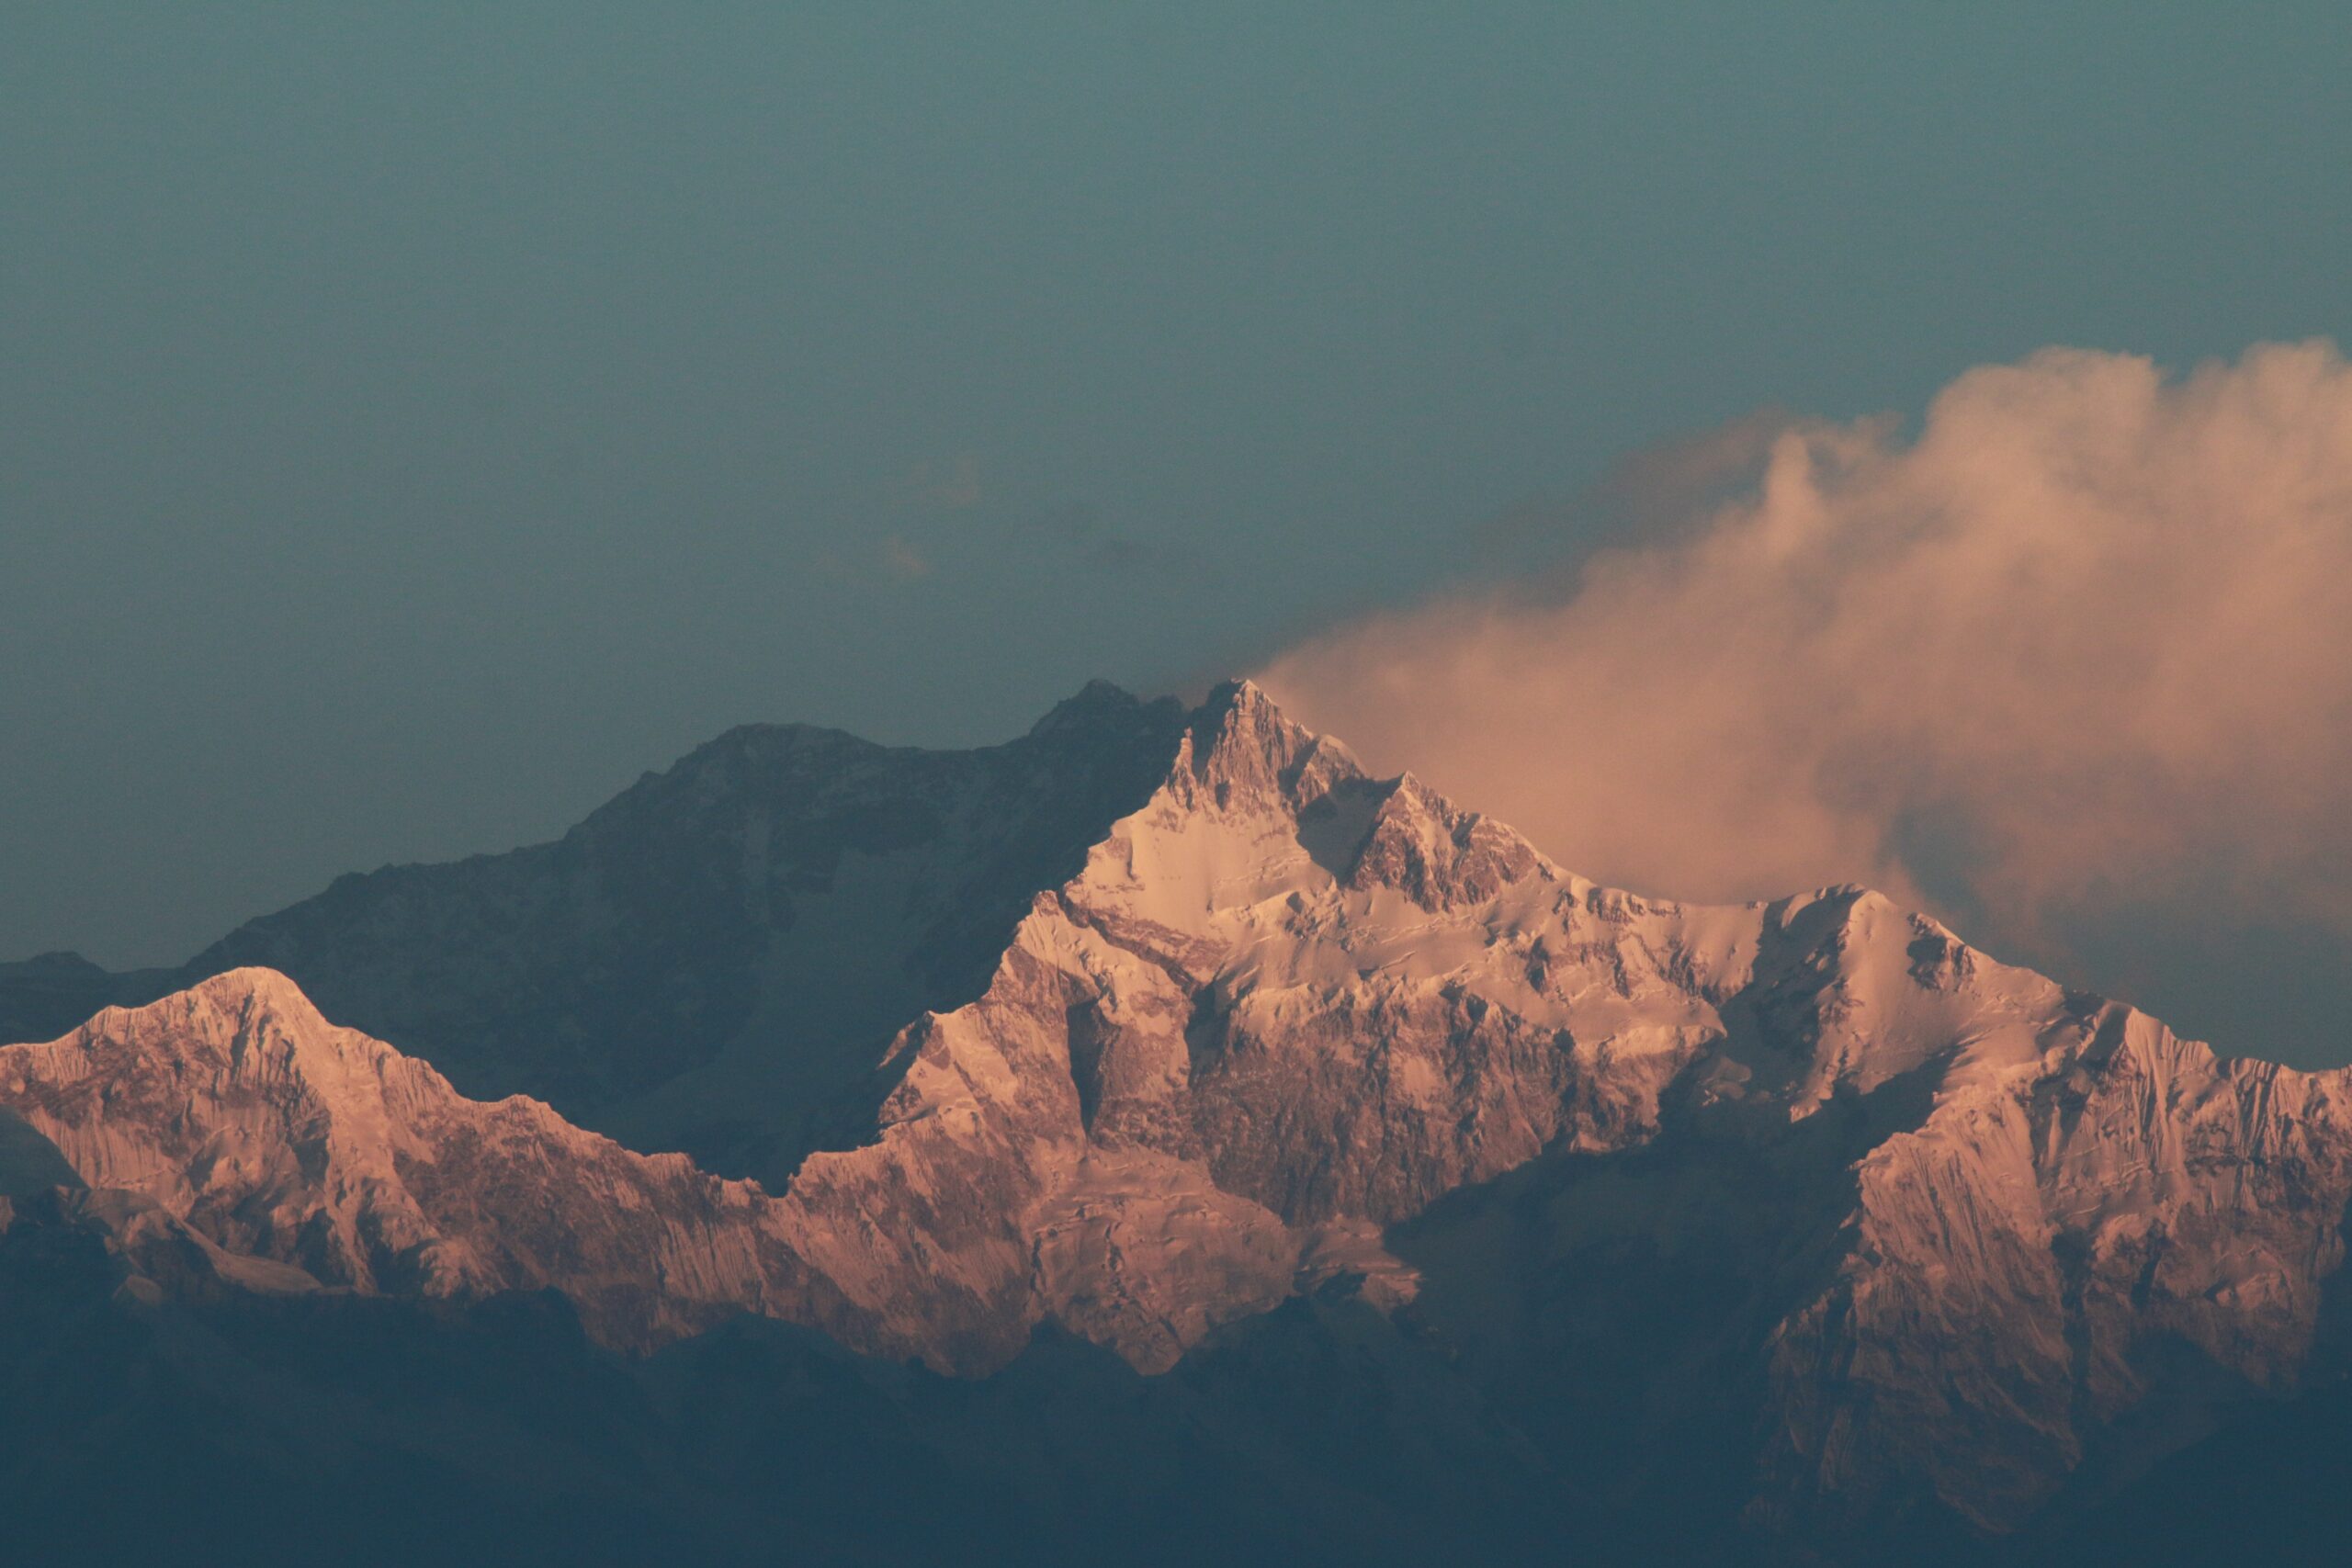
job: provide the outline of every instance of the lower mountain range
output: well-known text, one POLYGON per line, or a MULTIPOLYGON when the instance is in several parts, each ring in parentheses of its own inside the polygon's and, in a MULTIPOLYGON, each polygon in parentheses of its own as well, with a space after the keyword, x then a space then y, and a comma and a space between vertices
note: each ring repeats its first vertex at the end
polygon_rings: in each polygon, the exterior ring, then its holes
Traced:
POLYGON ((178 969, 113 975, 64 954, 1 966, 0 1517, 28 1560, 640 1562, 2015 1562, 2338 1556, 2352 1541, 2329 1483, 2352 1471, 2342 1231, 2352 1184, 2352 1076, 2219 1056, 2133 1009, 1993 960, 1931 919, 1851 886, 1732 908, 1676 905, 1593 885, 1408 776, 1380 780, 1239 682, 1192 710, 1095 684, 1006 746, 932 753, 794 726, 736 729, 625 792, 556 842, 448 864, 384 868, 240 928, 178 969))

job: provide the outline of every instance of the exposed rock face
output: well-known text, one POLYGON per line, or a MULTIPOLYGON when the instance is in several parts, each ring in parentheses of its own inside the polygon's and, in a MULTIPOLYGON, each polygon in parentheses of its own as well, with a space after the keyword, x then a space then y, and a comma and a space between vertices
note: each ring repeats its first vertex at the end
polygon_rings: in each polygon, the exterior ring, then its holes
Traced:
POLYGON ((592 1336, 620 1348, 644 1349, 749 1310, 819 1325, 854 1347, 978 1371, 1008 1360, 1049 1314, 1159 1367, 1217 1322, 1267 1309, 1289 1294, 1294 1249, 1279 1223, 1244 1201, 1142 1162, 1111 1157, 1096 1168, 1051 1136, 1053 1110, 1076 1125, 1068 1070, 1040 1115, 985 1128, 967 1115, 893 1128, 871 1149, 815 1158, 808 1182, 784 1198, 701 1171, 682 1155, 639 1156, 521 1096, 489 1104, 462 1099, 433 1067, 321 1017, 288 978, 267 970, 239 970, 135 1010, 109 1010, 60 1042, 0 1048, 0 1102, 12 1117, 11 1186, 32 1190, 64 1175, 89 1190, 74 1202, 156 1287, 464 1296, 553 1287, 572 1299, 592 1336), (1188 1258, 1191 1239, 1238 1225, 1257 1243, 1231 1258, 1215 1244, 1188 1258))
POLYGON ((610 1344, 654 1344, 741 1308, 820 1327, 857 1349, 977 1373, 1005 1364, 1048 1322, 1157 1372, 1227 1325, 1334 1280, 1430 1327, 1555 1455, 1613 1475, 1720 1447, 1756 1524, 1950 1516, 1996 1529, 2024 1520, 2083 1467, 2179 1442, 2222 1401, 2294 1389, 2311 1373, 2352 1178, 2352 1077, 2220 1061, 2143 1016, 1990 960, 1926 919, 1854 887, 1731 908, 1650 902, 1560 872, 1516 834, 1404 779, 1377 780, 1239 683, 1189 716, 1094 691, 1011 747, 939 759, 808 731, 737 732, 623 797, 554 847, 345 883, 215 950, 285 958, 320 996, 469 1082, 554 1085, 632 1145, 722 1148, 770 1189, 623 1149, 530 1100, 468 1101, 423 1063, 319 1019, 286 980, 244 970, 47 1045, 0 1049, 0 1100, 64 1155, 136 1258, 167 1243, 243 1286, 458 1293, 553 1285, 610 1344), (865 1134, 827 1148, 819 1124, 864 1097, 865 1134))
POLYGON ((2352 1182, 2352 1074, 2302 1074, 2257 1061, 2225 1062, 2128 1008, 2081 998, 2046 1032, 2043 1057, 1997 1081, 1951 1089, 1919 1130, 1892 1136, 1860 1162, 1855 1235, 1834 1285, 1787 1320, 1772 1350, 1783 1457, 1844 1511, 1924 1494, 1987 1527, 2017 1527, 2120 1421, 2161 1422, 2167 1405, 2216 1404, 2232 1394, 2294 1393, 2308 1372, 2325 1282, 2343 1263, 2342 1224, 2352 1182))
POLYGON ((701 1327, 789 1286, 797 1270, 773 1230, 756 1224, 770 1202, 752 1186, 707 1176, 680 1155, 639 1156, 568 1124, 542 1103, 516 1097, 489 1105, 461 1099, 435 1069, 360 1033, 327 1024, 289 980, 268 970, 239 970, 135 1010, 110 1010, 55 1043, 0 1048, 0 1100, 70 1163, 133 1263, 167 1284, 190 1277, 270 1292, 346 1291, 443 1296, 555 1286, 571 1297, 593 1331, 612 1343, 642 1347, 701 1327))
POLYGON ((109 989, 77 976, 90 1005, 63 1016, 34 981, 0 974, 0 1026, 16 1010, 55 1026, 0 1039, 48 1039, 106 1002, 139 1003, 233 967, 271 967, 292 977, 331 1018, 424 1056, 476 1099, 526 1093, 639 1149, 689 1151, 707 1168, 781 1186, 807 1149, 860 1142, 888 1082, 874 1073, 883 1047, 910 1018, 978 996, 1034 895, 1072 875, 1112 821, 1139 806, 1164 775, 1184 722, 1177 703, 1146 704, 1098 682, 1010 744, 961 752, 884 747, 836 731, 786 725, 736 728, 621 794, 556 842, 447 864, 401 866, 341 878, 322 894, 238 929, 177 971, 123 977, 109 989))

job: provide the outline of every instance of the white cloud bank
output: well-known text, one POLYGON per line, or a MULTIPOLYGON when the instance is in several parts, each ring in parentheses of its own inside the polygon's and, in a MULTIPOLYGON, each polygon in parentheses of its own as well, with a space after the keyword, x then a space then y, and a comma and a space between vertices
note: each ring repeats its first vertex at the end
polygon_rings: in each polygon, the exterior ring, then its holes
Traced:
POLYGON ((1763 897, 1835 881, 1863 881, 1943 913, 1998 950, 2049 960, 2085 911, 2133 908, 2220 927, 2312 924, 2352 934, 2352 368, 2326 344, 2264 347, 2169 382, 2144 358, 2063 350, 1965 374, 1936 398, 1914 442, 1886 423, 1789 425, 1772 441, 1753 491, 1693 526, 1595 557, 1556 593, 1485 589, 1352 624, 1282 655, 1261 679, 1298 716, 1521 828, 1561 862, 1605 882, 1694 899, 1763 897))

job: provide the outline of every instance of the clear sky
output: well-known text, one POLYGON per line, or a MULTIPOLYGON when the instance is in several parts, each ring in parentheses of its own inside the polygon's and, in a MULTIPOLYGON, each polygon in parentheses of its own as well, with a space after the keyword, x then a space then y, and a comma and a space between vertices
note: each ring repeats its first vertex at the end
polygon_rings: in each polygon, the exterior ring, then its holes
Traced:
POLYGON ((337 872, 547 838, 620 786, 734 722, 801 718, 928 744, 1002 739, 1094 674, 1155 689, 1257 663, 1320 625, 1431 592, 1470 568, 1498 517, 1588 490, 1624 453, 1773 405, 1835 419, 1921 409, 1962 371, 2060 344, 2146 354, 2177 367, 2267 340, 2352 335, 2352 9, 2343 5, 1724 6, 44 6, 0 4, 0 957, 74 946, 107 963, 176 961, 239 919, 313 891, 337 872))

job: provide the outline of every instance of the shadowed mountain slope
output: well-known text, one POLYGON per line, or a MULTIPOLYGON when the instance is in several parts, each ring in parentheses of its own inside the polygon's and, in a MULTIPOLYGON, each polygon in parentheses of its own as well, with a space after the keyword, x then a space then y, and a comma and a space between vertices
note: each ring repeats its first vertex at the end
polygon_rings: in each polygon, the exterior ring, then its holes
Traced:
POLYGON ((0 967, 0 1040, 51 1039, 106 1004, 138 1004, 235 967, 270 967, 293 978, 332 1018, 424 1057, 476 1099, 526 1093, 646 1150, 684 1150, 712 1170, 783 1183, 808 1148, 857 1142, 889 1081, 876 1070, 885 1044, 910 1018, 977 997, 1035 894, 1071 875, 1112 821, 1138 806, 1165 773, 1184 718, 1174 702, 1147 704, 1097 682, 1012 743, 961 752, 882 747, 837 731, 786 725, 739 728, 627 790, 555 842, 454 863, 391 867, 341 878, 321 895, 242 926, 177 970, 111 976, 67 954, 0 967))
POLYGON ((857 1352, 981 1375, 1016 1365, 1042 1329, 1165 1374, 1300 1302, 1343 1297, 1431 1346, 1481 1444, 1526 1453, 1604 1540, 1634 1554, 1666 1513, 1684 1547, 1797 1540, 1837 1554, 1969 1547, 2129 1478, 2256 1402, 2290 1395, 2335 1364, 2326 1325, 2352 1175, 2352 1076, 2221 1059, 2143 1015, 1989 959, 1934 921, 1850 886, 1740 907, 1677 906, 1594 886, 1408 776, 1382 780, 1237 682, 1189 715, 1094 689, 1012 747, 933 758, 827 737, 718 743, 621 798, 556 847, 369 880, 249 928, 358 996, 466 1043, 390 1045, 325 1022, 285 977, 242 969, 48 1044, 0 1048, 0 1102, 60 1152, 85 1190, 55 1200, 158 1295, 331 1290, 458 1301, 552 1287, 603 1344, 642 1349, 747 1311, 823 1330, 857 1352), (770 1184, 722 1180, 677 1156, 647 1156, 718 1116, 770 1184), (560 1079, 617 1144, 534 1101, 467 1100, 463 1075, 560 1079), (631 953, 635 920, 655 929, 628 997, 585 953, 631 953), (568 1018, 587 1032, 540 1044, 532 1017, 568 1018), (497 1013, 496 977, 517 964, 517 1006, 497 1013))

